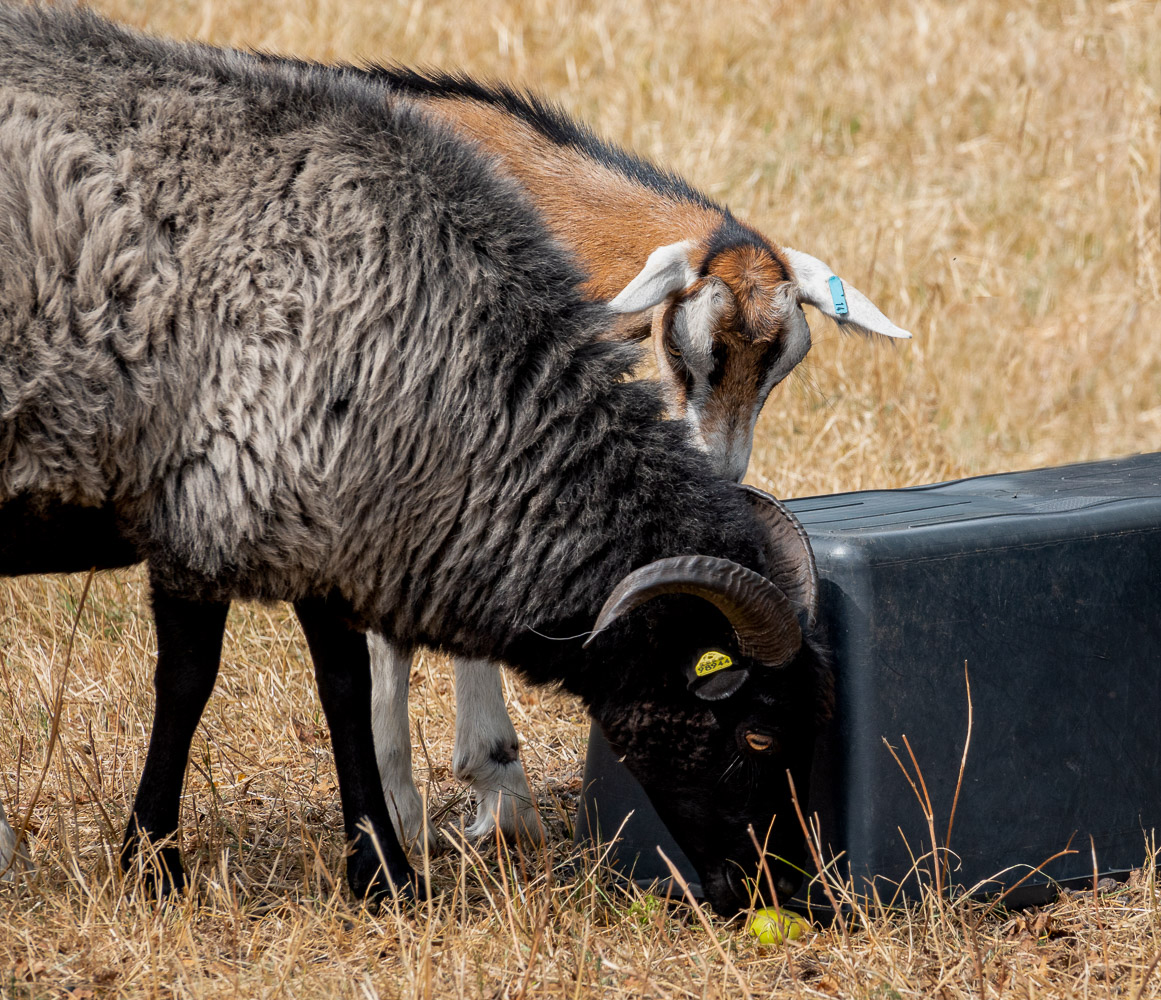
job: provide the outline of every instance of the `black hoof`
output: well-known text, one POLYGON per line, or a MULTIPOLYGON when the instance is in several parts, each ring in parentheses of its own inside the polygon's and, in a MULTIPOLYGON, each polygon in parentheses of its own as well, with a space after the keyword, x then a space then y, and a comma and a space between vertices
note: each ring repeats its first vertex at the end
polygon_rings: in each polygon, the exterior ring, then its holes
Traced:
POLYGON ((373 904, 392 898, 413 902, 427 899, 428 893, 425 881, 409 864, 393 865, 386 869, 377 854, 370 852, 357 852, 348 859, 348 883, 353 895, 358 899, 373 904))
POLYGON ((180 896, 187 887, 188 883, 178 848, 171 845, 154 848, 146 838, 127 833, 121 849, 120 862, 122 870, 128 878, 138 877, 147 896, 160 901, 166 901, 180 896))

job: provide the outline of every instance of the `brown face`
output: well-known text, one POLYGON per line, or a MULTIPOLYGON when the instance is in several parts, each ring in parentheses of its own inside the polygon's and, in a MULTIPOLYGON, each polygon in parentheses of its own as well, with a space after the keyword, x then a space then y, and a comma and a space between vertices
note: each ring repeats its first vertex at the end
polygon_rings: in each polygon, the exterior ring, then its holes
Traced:
POLYGON ((694 442, 710 455, 720 475, 739 482, 747 469, 755 423, 769 392, 805 357, 810 345, 810 332, 781 263, 764 250, 747 245, 724 249, 709 262, 707 273, 655 311, 652 331, 659 372, 667 395, 671 418, 687 420, 694 442))

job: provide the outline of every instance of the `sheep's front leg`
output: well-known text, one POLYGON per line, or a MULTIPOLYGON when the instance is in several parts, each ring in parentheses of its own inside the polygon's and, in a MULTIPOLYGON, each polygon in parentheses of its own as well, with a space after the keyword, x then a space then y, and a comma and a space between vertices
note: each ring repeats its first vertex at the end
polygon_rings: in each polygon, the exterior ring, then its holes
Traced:
POLYGON ((467 834, 478 839, 490 834, 498 827, 504 834, 538 842, 543 839, 541 824, 519 756, 517 735, 505 705, 500 667, 492 661, 456 658, 455 663, 456 691, 456 714, 453 768, 456 777, 470 785, 477 800, 477 815, 467 834))
POLYGON ((439 843, 437 830, 427 819, 424 803, 413 778, 412 755, 408 709, 409 682, 412 659, 411 651, 391 645, 379 634, 368 634, 368 641, 372 679, 372 724, 379 774, 385 797, 400 840, 409 847, 435 849, 439 843))
MULTIPOLYGON (((186 882, 178 846, 171 841, 178 828, 181 791, 193 736, 215 681, 219 665, 228 603, 192 601, 169 593, 155 585, 151 596, 157 632, 158 656, 155 674, 156 707, 147 757, 121 850, 121 865, 128 872, 147 841, 156 847, 157 869, 145 873, 159 895, 165 896, 186 882)), ((147 866, 153 860, 146 855, 147 866)))
POLYGON ((371 722, 371 675, 366 637, 347 625, 345 602, 336 597, 326 599, 310 598, 295 602, 296 612, 303 627, 313 659, 320 698, 330 730, 347 835, 352 852, 348 860, 348 883, 356 898, 377 897, 393 892, 409 897, 426 895, 426 888, 411 867, 392 826, 377 769, 371 722))

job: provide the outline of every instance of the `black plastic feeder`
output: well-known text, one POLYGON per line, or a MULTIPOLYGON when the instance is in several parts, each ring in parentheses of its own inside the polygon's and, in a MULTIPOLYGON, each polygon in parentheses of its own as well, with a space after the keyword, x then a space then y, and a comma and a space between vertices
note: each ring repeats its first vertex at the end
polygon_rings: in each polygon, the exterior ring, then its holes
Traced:
MULTIPOLYGON (((981 895, 1010 891, 1005 901, 1018 906, 1050 898, 1059 884, 1090 884, 1095 874, 1119 876, 1141 864, 1161 820, 1161 453, 1118 460, 975 478, 929 486, 808 498, 788 502, 810 534, 822 583, 822 605, 836 657, 836 713, 818 748, 808 811, 818 815, 826 858, 841 857, 836 874, 886 902, 914 897, 934 878, 931 830, 912 785, 925 786, 933 811, 938 857, 946 864, 944 881, 981 895), (969 725, 965 665, 973 702, 971 738, 949 843, 946 838, 969 725), (906 736, 922 775, 920 782, 902 737, 906 736)), ((660 845, 695 888, 698 878, 637 785, 593 726, 577 825, 578 843, 622 834, 609 849, 611 859, 641 885, 670 877, 655 848, 660 845)))

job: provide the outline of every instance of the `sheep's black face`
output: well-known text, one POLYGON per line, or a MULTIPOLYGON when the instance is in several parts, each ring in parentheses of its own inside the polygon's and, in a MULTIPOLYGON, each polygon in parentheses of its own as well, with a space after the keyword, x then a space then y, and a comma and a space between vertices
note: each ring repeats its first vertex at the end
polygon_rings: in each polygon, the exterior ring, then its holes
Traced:
POLYGON ((744 677, 735 691, 719 700, 706 700, 684 682, 604 703, 597 716, 611 745, 644 787, 661 818, 699 872, 708 902, 722 915, 731 915, 751 903, 755 878, 762 898, 769 902, 769 891, 749 829, 766 848, 766 859, 780 899, 790 896, 799 886, 806 853, 804 836, 794 808, 787 772, 791 774, 804 813, 818 717, 826 693, 819 690, 823 674, 813 652, 806 645, 792 662, 776 670, 745 660, 733 653, 735 678, 744 677))
POLYGON ((830 710, 829 664, 814 642, 818 619, 818 576, 806 533, 791 511, 770 495, 743 485, 733 499, 743 501, 735 517, 717 512, 715 522, 742 529, 735 538, 713 541, 708 550, 733 549, 742 560, 698 554, 665 556, 631 570, 610 591, 583 646, 589 655, 578 683, 610 742, 642 784, 664 822, 698 871, 709 902, 719 912, 730 915, 751 902, 756 889, 766 896, 761 844, 779 896, 790 895, 800 882, 805 850, 787 772, 804 808, 817 726, 830 710), (747 552, 745 529, 752 529, 747 552))

